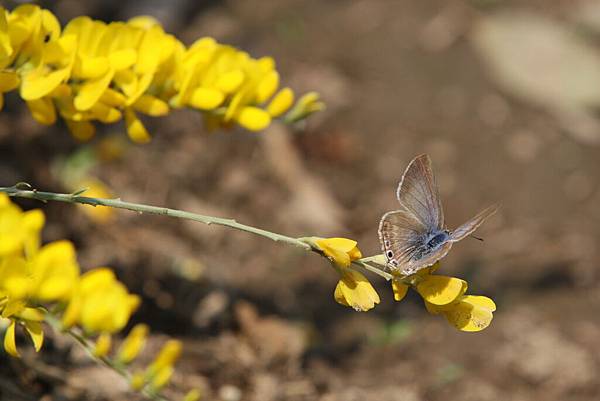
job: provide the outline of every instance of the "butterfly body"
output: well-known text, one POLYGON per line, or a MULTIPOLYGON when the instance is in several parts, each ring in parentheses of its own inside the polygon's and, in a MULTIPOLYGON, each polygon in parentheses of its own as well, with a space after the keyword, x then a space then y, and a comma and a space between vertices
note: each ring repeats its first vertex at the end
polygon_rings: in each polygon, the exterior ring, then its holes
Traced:
POLYGON ((432 265, 446 255, 454 242, 459 241, 473 232, 488 217, 496 212, 497 206, 490 206, 452 232, 444 227, 444 216, 431 165, 431 161, 427 155, 421 155, 412 160, 403 175, 397 191, 397 197, 402 208, 398 210, 389 212, 382 217, 379 228, 379 235, 383 251, 387 260, 387 265, 392 271, 405 275, 413 274, 422 269, 432 265))

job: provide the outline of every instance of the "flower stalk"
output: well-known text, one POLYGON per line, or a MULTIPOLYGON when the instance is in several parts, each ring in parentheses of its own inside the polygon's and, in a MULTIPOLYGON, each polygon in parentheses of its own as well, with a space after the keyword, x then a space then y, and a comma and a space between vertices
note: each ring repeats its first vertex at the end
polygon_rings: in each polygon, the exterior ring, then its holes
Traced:
MULTIPOLYGON (((39 191, 24 182, 11 187, 0 187, 0 191, 12 197, 35 199, 43 202, 54 201, 95 206, 102 206, 133 211, 139 213, 144 213, 168 216, 200 222, 209 225, 217 225, 231 228, 267 238, 273 241, 295 246, 308 251, 314 251, 321 254, 319 250, 310 244, 310 241, 304 238, 296 238, 240 223, 233 219, 211 216, 188 212, 181 210, 123 201, 119 198, 113 199, 106 199, 83 196, 85 189, 70 194, 39 191)), ((382 277, 388 281, 394 277, 380 268, 380 254, 351 261, 354 268, 360 267, 382 277)))

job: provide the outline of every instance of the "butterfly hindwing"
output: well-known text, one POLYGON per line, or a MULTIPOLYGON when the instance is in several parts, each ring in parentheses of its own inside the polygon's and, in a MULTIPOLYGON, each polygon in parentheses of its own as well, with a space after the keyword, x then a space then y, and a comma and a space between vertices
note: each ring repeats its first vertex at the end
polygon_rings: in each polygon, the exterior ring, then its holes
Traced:
POLYGON ((426 234, 426 227, 410 212, 406 210, 398 210, 386 213, 381 219, 379 227, 379 236, 383 251, 387 259, 389 267, 393 270, 399 270, 411 260, 418 248, 422 244, 423 238, 426 234))
POLYGON ((428 155, 424 154, 415 158, 410 162, 401 179, 397 192, 397 197, 401 205, 418 218, 425 227, 431 231, 443 229, 444 223, 444 215, 440 199, 433 172, 431 161, 428 155))

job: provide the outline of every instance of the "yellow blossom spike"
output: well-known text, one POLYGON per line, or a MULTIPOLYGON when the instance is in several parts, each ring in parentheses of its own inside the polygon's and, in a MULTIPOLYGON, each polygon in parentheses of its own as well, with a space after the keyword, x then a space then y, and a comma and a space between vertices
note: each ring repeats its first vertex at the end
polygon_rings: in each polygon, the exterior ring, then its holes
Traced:
POLYGON ((294 99, 294 92, 289 88, 287 87, 280 90, 274 97, 267 107, 266 111, 274 118, 278 117, 288 111, 288 109, 292 106, 294 99))
POLYGON ((44 334, 41 322, 37 321, 25 321, 25 330, 31 339, 33 343, 35 351, 39 352, 43 344, 44 338, 44 334))
POLYGON ((110 350, 112 342, 112 338, 110 334, 106 333, 101 333, 95 343, 93 352, 94 356, 99 357, 103 357, 107 355, 110 350))
POLYGON ((331 260, 337 265, 342 267, 346 267, 350 266, 351 261, 359 259, 363 256, 362 255, 358 247, 356 241, 344 238, 319 238, 314 241, 314 244, 331 260))
POLYGON ((266 128, 271 122, 271 116, 267 112, 262 109, 255 107, 246 106, 242 108, 236 118, 239 125, 251 131, 260 131, 266 128))
POLYGON ((493 318, 493 312, 496 308, 494 302, 489 298, 482 296, 477 296, 469 295, 461 298, 457 303, 453 304, 451 309, 443 311, 449 323, 462 331, 471 332, 475 332, 480 331, 488 327, 493 318))
POLYGON ((128 135, 134 142, 141 143, 145 143, 149 142, 151 138, 148 132, 141 121, 130 107, 125 110, 125 121, 128 135))
POLYGON ((334 296, 337 302, 343 305, 351 307, 357 311, 368 311, 381 301, 377 293, 365 276, 358 272, 348 269, 343 272, 341 280, 337 284, 334 296))
POLYGON ((134 360, 144 347, 149 329, 147 325, 143 324, 137 324, 130 332, 120 347, 117 357, 117 360, 122 363, 127 364, 134 360))
POLYGON ((463 280, 457 278, 444 276, 432 275, 428 275, 418 284, 416 289, 423 298, 428 302, 434 305, 446 305, 452 303, 459 297, 464 294, 467 288, 467 283, 463 280))
POLYGON ((4 337, 4 348, 8 354, 14 357, 21 357, 17 349, 15 335, 16 321, 12 319, 10 324, 6 330, 4 337))
POLYGON ((394 279, 392 279, 392 287, 395 301, 399 301, 403 300, 407 293, 409 288, 409 286, 398 280, 394 279))

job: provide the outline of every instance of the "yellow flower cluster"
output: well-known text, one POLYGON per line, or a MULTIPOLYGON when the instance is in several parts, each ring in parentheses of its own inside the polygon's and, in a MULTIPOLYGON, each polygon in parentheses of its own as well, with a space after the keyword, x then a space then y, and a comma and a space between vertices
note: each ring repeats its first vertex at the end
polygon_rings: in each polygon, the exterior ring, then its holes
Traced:
POLYGON ((493 313, 496 309, 496 305, 490 298, 483 296, 465 295, 468 286, 466 281, 458 278, 431 274, 439 267, 439 261, 431 267, 420 271, 416 274, 408 278, 391 280, 395 300, 400 301, 404 298, 410 285, 414 288, 424 300, 426 308, 431 314, 441 314, 445 316, 449 323, 461 331, 472 332, 480 331, 488 327, 493 318, 493 313))
POLYGON ((314 92, 300 98, 294 107, 294 92, 289 88, 279 89, 279 76, 273 59, 269 57, 254 59, 244 52, 230 46, 220 44, 211 38, 202 38, 187 47, 172 35, 166 33, 158 22, 149 17, 137 17, 125 22, 104 23, 84 16, 73 19, 62 29, 57 19, 50 11, 31 4, 24 4, 9 12, 0 6, 0 110, 3 104, 3 93, 18 89, 21 98, 25 100, 34 119, 43 124, 50 125, 55 123, 59 114, 76 138, 83 140, 89 139, 95 132, 93 121, 112 123, 124 119, 128 134, 135 142, 148 142, 150 136, 136 113, 152 116, 161 116, 169 113, 171 109, 187 107, 203 112, 208 128, 224 127, 236 124, 253 131, 259 131, 267 127, 273 118, 281 117, 287 121, 296 121, 324 107, 314 92))
POLYGON ((11 202, 7 195, 0 193, 0 314, 1 320, 8 321, 8 327, 4 340, 4 346, 7 352, 15 357, 19 355, 15 340, 15 328, 22 325, 33 341, 36 351, 41 348, 43 341, 42 322, 46 314, 45 309, 41 306, 50 304, 58 306, 63 309, 62 322, 65 327, 80 326, 89 334, 109 334, 122 330, 139 303, 139 297, 128 292, 124 285, 117 280, 112 272, 106 268, 98 268, 81 275, 74 246, 71 242, 62 240, 41 246, 40 235, 44 222, 44 214, 38 210, 24 212, 16 205, 11 202))
MULTIPOLYGON (((420 271, 416 274, 408 277, 395 277, 392 281, 392 287, 395 301, 400 301, 406 296, 409 287, 413 287, 421 296, 424 300, 426 308, 431 314, 443 314, 450 324, 462 331, 473 332, 480 331, 488 327, 491 322, 496 306, 490 298, 483 296, 465 295, 468 286, 466 281, 456 278, 431 274, 439 267, 439 262, 433 266, 420 271)), ((368 311, 381 301, 375 290, 364 275, 349 268, 352 262, 362 257, 356 241, 344 238, 310 238, 307 242, 331 260, 340 274, 340 279, 335 289, 334 296, 335 300, 342 305, 349 306, 358 311, 368 311)))

